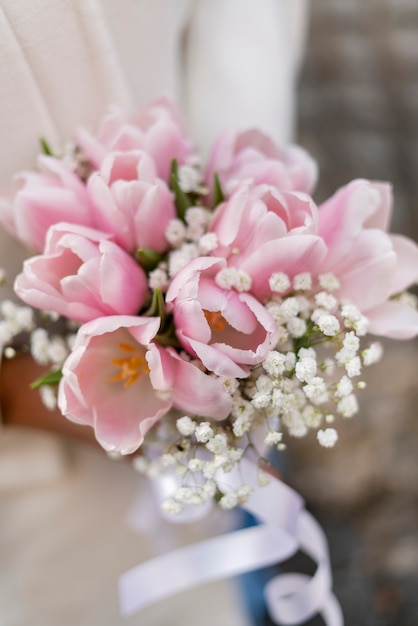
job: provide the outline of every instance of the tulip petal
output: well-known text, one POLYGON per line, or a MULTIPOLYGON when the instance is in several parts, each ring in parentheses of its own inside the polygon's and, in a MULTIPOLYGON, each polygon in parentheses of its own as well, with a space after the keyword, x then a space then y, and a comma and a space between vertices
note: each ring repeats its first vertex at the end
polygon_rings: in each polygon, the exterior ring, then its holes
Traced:
POLYGON ((319 206, 319 233, 328 246, 328 252, 323 267, 323 271, 333 271, 337 263, 349 253, 354 242, 369 220, 370 221, 381 220, 377 216, 382 212, 382 219, 385 223, 388 209, 386 196, 381 192, 381 188, 365 180, 355 180, 339 190, 329 199, 319 206))
POLYGON ((204 417, 214 418, 221 420, 226 418, 232 410, 232 403, 231 398, 221 383, 216 379, 204 373, 195 364, 180 359, 176 354, 175 356, 177 363, 177 373, 173 397, 174 406, 184 411, 204 417))
POLYGON ((394 300, 385 302, 371 310, 367 311, 366 315, 370 321, 369 331, 373 334, 401 340, 410 339, 418 335, 418 314, 417 310, 407 304, 394 300))
POLYGON ((406 237, 399 235, 390 235, 390 239, 396 254, 397 263, 395 272, 393 276, 391 287, 391 294, 398 293, 408 288, 412 285, 418 282, 418 247, 416 243, 406 237))
POLYGON ((271 290, 269 286, 269 279, 274 272, 283 272, 292 277, 301 272, 315 272, 318 268, 326 253, 326 248, 322 239, 317 236, 307 234, 291 236, 268 242, 242 263, 241 268, 252 277, 252 292, 261 302, 271 296, 271 290))

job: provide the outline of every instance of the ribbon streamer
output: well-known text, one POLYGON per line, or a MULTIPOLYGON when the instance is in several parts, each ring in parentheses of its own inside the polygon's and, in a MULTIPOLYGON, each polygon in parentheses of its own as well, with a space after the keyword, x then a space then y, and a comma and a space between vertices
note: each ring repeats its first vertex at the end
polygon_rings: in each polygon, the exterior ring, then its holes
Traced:
MULTIPOLYGON (((256 487, 252 495, 242 508, 254 515, 261 522, 258 526, 234 531, 196 544, 180 548, 130 569, 121 576, 119 582, 119 592, 121 613, 126 616, 177 593, 211 581, 241 574, 281 562, 301 550, 310 556, 318 566, 313 577, 292 573, 279 575, 268 582, 265 588, 265 597, 270 616, 275 623, 285 626, 297 626, 320 612, 327 626, 343 626, 343 617, 339 604, 332 592, 332 581, 327 544, 323 531, 314 519, 303 507, 303 500, 296 492, 276 478, 272 478, 270 484, 264 487, 256 487)), ((224 492, 233 490, 243 483, 256 484, 257 466, 243 458, 238 469, 217 476, 218 487, 224 492)))

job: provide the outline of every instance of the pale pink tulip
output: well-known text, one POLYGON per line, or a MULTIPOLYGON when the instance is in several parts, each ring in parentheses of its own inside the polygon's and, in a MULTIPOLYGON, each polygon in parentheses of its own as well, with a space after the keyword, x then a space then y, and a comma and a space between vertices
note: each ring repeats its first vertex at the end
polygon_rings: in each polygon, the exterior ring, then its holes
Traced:
POLYGON ((396 338, 408 338, 418 333, 418 314, 409 306, 400 302, 387 301, 393 296, 401 292, 418 280, 418 246, 406 237, 391 235, 386 232, 390 221, 392 200, 390 185, 362 180, 356 180, 341 189, 333 196, 319 207, 319 233, 326 243, 328 250, 320 268, 320 272, 332 272, 337 276, 341 286, 338 292, 339 297, 354 303, 371 321, 370 332, 396 338))
POLYGON ((166 99, 162 98, 151 103, 144 108, 130 115, 114 109, 107 114, 103 120, 96 136, 83 129, 79 129, 77 136, 78 144, 95 168, 100 168, 104 159, 110 152, 117 151, 143 150, 153 158, 158 175, 162 179, 168 181, 171 163, 174 157, 181 165, 192 152, 192 145, 185 133, 180 113, 173 103, 166 99))
POLYGON ((3 198, 0 204, 0 218, 8 230, 28 247, 38 252, 42 251, 45 243, 46 234, 50 226, 59 222, 66 222, 88 226, 93 226, 92 205, 84 184, 62 160, 47 156, 39 156, 38 161, 40 172, 25 171, 20 174, 14 180, 14 190, 9 199, 3 198))
POLYGON ((80 322, 84 322, 106 315, 138 313, 147 293, 147 280, 144 272, 131 256, 110 240, 110 236, 94 229, 63 223, 52 227, 48 232, 44 255, 32 257, 25 262, 23 272, 15 280, 15 292, 26 303, 37 308, 54 311, 80 322))
POLYGON ((243 132, 238 132, 232 129, 223 133, 214 144, 209 159, 205 177, 208 186, 212 188, 214 172, 218 173, 224 192, 228 192, 230 186, 236 181, 250 179, 256 184, 266 183, 282 190, 290 190, 301 191, 310 193, 316 184, 318 173, 316 161, 301 147, 292 145, 281 148, 277 147, 270 138, 259 131, 254 129, 243 132))
POLYGON ((73 351, 65 363, 59 389, 59 408, 70 421, 93 426, 98 442, 107 450, 131 453, 139 447, 149 429, 173 407, 199 415, 224 419, 231 411, 231 399, 219 381, 208 376, 192 363, 183 360, 171 350, 163 348, 152 342, 160 326, 160 319, 123 316, 112 316, 93 320, 80 328, 73 351))
POLYGON ((220 258, 200 257, 188 263, 174 278, 167 293, 166 300, 173 313, 177 336, 184 347, 189 353, 199 358, 208 370, 220 376, 246 377, 250 366, 260 363, 277 342, 277 330, 274 320, 260 302, 248 293, 240 293, 232 289, 222 289, 215 281, 217 273, 226 266, 225 260, 220 258))
POLYGON ((165 251, 169 245, 164 235, 168 224, 176 215, 172 194, 165 183, 157 178, 153 160, 143 151, 110 153, 103 161, 100 171, 92 174, 88 182, 88 191, 93 202, 95 223, 98 228, 113 235, 117 243, 129 252, 133 252, 140 248, 145 248, 160 252, 165 251))
POLYGON ((244 270, 252 279, 251 291, 259 300, 263 301, 271 296, 269 281, 272 274, 279 271, 286 273, 291 277, 305 271, 315 272, 324 257, 326 249, 322 240, 317 233, 318 224, 317 209, 309 195, 303 193, 280 191, 268 185, 253 186, 243 183, 226 202, 220 205, 216 211, 210 229, 217 235, 219 246, 212 254, 227 258, 228 265, 244 270))

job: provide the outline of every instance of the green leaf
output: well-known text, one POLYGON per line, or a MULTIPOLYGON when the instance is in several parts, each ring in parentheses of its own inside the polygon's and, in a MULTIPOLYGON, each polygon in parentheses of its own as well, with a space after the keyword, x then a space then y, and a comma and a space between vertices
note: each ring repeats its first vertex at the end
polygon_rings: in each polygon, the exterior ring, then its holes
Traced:
POLYGON ((156 268, 159 262, 162 260, 163 256, 159 253, 151 249, 139 248, 136 253, 136 258, 145 271, 149 272, 156 268))
POLYGON ((152 300, 150 306, 147 311, 143 314, 144 316, 155 317, 160 317, 161 321, 160 326, 160 330, 164 327, 166 320, 166 316, 164 296, 159 288, 157 288, 153 291, 152 300))
POLYGON ((193 203, 180 187, 178 179, 178 165, 176 159, 173 159, 171 164, 170 183, 170 189, 174 192, 175 204, 178 218, 185 222, 185 214, 187 210, 193 203))
POLYGON ((40 137, 40 139, 39 139, 43 153, 48 156, 54 156, 54 154, 50 146, 47 141, 44 137, 40 137))
POLYGON ((217 172, 214 173, 213 193, 213 197, 212 208, 214 209, 220 204, 225 201, 225 196, 223 192, 219 177, 217 172))
POLYGON ((32 389, 36 389, 42 386, 49 385, 57 385, 60 381, 62 377, 62 369, 54 371, 49 372, 36 380, 30 385, 32 389))
POLYGON ((300 337, 293 340, 294 352, 297 354, 300 349, 303 348, 307 348, 311 347, 311 337, 309 333, 305 333, 304 335, 300 337))
POLYGON ((166 347, 169 346, 176 348, 180 348, 182 347, 176 335, 174 321, 171 315, 167 315, 164 321, 164 325, 161 325, 158 333, 155 337, 155 340, 158 344, 166 347))

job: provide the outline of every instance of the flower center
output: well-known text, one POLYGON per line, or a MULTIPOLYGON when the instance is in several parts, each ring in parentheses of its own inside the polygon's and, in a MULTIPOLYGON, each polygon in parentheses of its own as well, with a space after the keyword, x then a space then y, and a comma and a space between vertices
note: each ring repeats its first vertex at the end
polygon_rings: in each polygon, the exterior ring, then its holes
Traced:
POLYGON ((227 323, 225 319, 219 311, 214 312, 203 309, 204 315, 212 331, 222 331, 226 328, 227 323))
POLYGON ((119 349, 128 354, 128 355, 118 358, 112 359, 110 363, 120 368, 120 372, 106 379, 110 382, 114 382, 123 381, 123 385, 126 389, 133 384, 141 374, 149 374, 150 371, 146 360, 143 354, 138 353, 137 348, 129 344, 123 343, 119 343, 119 349))

